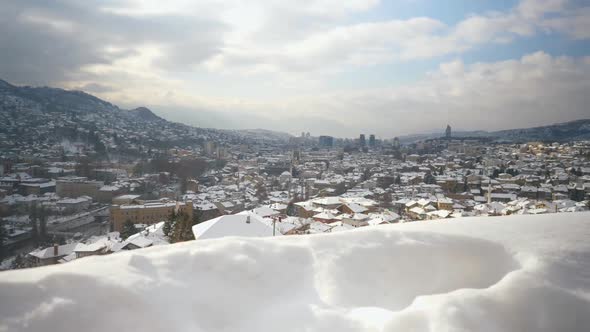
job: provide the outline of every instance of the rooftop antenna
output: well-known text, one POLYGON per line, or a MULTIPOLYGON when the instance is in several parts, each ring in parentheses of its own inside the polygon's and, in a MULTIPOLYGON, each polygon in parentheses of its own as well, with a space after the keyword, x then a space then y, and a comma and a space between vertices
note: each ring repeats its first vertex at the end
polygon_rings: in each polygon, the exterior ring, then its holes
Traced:
POLYGON ((239 157, 237 160, 237 188, 239 191, 240 187, 240 173, 239 166, 240 168, 239 157))

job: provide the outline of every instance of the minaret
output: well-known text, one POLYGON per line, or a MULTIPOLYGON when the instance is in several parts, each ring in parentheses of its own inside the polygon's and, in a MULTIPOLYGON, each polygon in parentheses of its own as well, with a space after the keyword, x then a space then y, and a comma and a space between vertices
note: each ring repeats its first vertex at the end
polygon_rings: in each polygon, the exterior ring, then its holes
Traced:
POLYGON ((491 194, 492 190, 491 183, 491 179, 489 179, 488 188, 488 192, 487 203, 490 204, 491 202, 491 194))
POLYGON ((240 188, 240 176, 239 165, 240 167, 239 163, 239 159, 237 159, 237 187, 238 191, 240 188))

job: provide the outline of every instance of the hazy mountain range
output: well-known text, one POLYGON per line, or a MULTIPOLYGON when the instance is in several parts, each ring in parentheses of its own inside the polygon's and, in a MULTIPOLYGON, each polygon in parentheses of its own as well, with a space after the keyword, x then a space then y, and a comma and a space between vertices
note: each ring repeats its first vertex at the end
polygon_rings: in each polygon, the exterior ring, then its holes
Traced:
MULTIPOLYGON (((590 139, 590 119, 582 119, 543 126, 495 131, 453 131, 451 136, 456 138, 475 137, 490 137, 496 141, 509 142, 544 141, 553 141, 562 142, 566 141, 585 140, 590 139)), ((402 143, 408 143, 445 136, 443 132, 439 133, 419 134, 398 137, 402 143)))
MULTIPOLYGON (((177 124, 164 119, 145 107, 140 107, 130 110, 124 110, 108 102, 81 91, 70 91, 57 88, 43 87, 15 86, 0 79, 0 112, 18 111, 33 114, 48 114, 55 113, 77 115, 74 119, 91 114, 96 115, 108 115, 114 119, 139 125, 147 123, 153 124, 186 126, 182 124, 177 124)), ((496 131, 453 131, 453 137, 490 137, 498 141, 520 142, 527 141, 562 141, 590 139, 590 119, 585 119, 537 127, 496 131)), ((272 140, 288 140, 292 135, 286 133, 263 129, 237 130, 225 130, 207 129, 207 133, 214 133, 224 134, 233 133, 246 138, 272 140)), ((426 139, 441 137, 442 133, 408 135, 399 137, 402 143, 408 143, 426 139)))
POLYGON ((14 86, 0 79, 0 146, 16 153, 34 145, 37 152, 64 142, 86 142, 89 138, 101 142, 100 149, 104 145, 110 155, 119 153, 124 156, 129 156, 146 148, 157 148, 188 147, 208 140, 222 142, 239 142, 251 140, 279 141, 288 139, 288 134, 256 130, 242 131, 201 128, 166 120, 145 107, 126 110, 84 92, 45 87, 14 86))

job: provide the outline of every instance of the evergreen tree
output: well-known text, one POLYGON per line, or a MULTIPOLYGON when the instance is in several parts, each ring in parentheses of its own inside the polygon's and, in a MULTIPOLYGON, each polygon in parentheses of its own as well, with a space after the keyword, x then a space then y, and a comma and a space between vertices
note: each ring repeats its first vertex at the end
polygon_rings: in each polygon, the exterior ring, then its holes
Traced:
POLYGON ((186 177, 181 177, 180 180, 180 192, 181 194, 185 194, 187 190, 188 180, 186 177))
POLYGON ((390 206, 393 200, 392 196, 390 192, 387 192, 383 194, 382 199, 384 205, 388 207, 390 206))
POLYGON ((369 168, 364 168, 361 179, 362 181, 366 181, 370 179, 371 173, 369 168))
POLYGON ((295 216, 297 215, 297 211, 293 202, 290 202, 287 207, 286 212, 287 215, 290 216, 295 216))
POLYGON ((434 176, 431 174, 429 173, 425 175, 424 179, 424 183, 427 184, 436 184, 436 180, 434 176))
POLYGON ((202 222, 201 217, 201 211, 199 210, 194 209, 193 212, 192 221, 191 230, 192 232, 192 226, 196 225, 202 222))
POLYGON ((50 244, 54 244, 63 245, 67 244, 64 236, 61 236, 53 235, 51 240, 50 244))
POLYGON ((13 269, 18 269, 23 268, 23 258, 22 254, 17 254, 19 255, 16 255, 11 264, 10 268, 13 269))
POLYGON ((144 166, 142 161, 138 161, 134 166, 132 172, 133 174, 139 176, 143 175, 143 168, 144 166))
POLYGON ((126 239, 132 235, 133 235, 139 232, 138 231, 134 224, 133 225, 132 221, 128 219, 124 224, 120 234, 121 239, 126 239))
POLYGON ((97 140, 94 144, 94 149, 97 153, 97 154, 101 155, 105 154, 106 150, 106 146, 99 140, 97 140))
POLYGON ((194 240, 194 236, 192 232, 193 221, 194 220, 184 213, 178 214, 178 220, 174 224, 172 234, 169 238, 171 243, 182 242, 192 240, 194 240))
POLYGON ((175 212, 173 210, 171 214, 169 217, 165 222, 163 226, 163 232, 165 236, 170 237, 171 234, 173 230, 174 224, 176 222, 177 218, 177 216, 175 212))
POLYGON ((498 169, 494 169, 493 173, 491 177, 493 179, 497 178, 499 176, 499 172, 500 173, 498 169))
POLYGON ((39 222, 39 237, 41 242, 46 242, 47 238, 47 210, 42 207, 38 209, 38 213, 37 214, 39 222))
POLYGON ((255 196, 261 201, 262 201, 266 200, 268 196, 267 193, 266 188, 263 183, 259 183, 256 188, 256 191, 255 196))
POLYGON ((183 222, 180 224, 182 225, 179 236, 178 241, 179 242, 180 242, 188 241, 196 239, 194 237, 193 231, 192 233, 193 220, 187 216, 183 218, 183 222))
POLYGON ((275 189, 280 188, 280 181, 279 183, 278 179, 275 179, 273 180, 271 185, 273 190, 277 190, 275 189))
POLYGON ((35 265, 23 254, 18 254, 14 259, 11 264, 10 269, 19 269, 32 267, 35 265))
POLYGON ((6 230, 0 222, 0 261, 1 261, 6 253, 5 252, 4 244, 6 239, 7 239, 8 235, 6 231, 6 230))
POLYGON ((38 216, 36 204, 33 204, 30 209, 29 215, 29 219, 31 230, 31 234, 34 245, 37 246, 39 245, 39 239, 38 220, 38 216))

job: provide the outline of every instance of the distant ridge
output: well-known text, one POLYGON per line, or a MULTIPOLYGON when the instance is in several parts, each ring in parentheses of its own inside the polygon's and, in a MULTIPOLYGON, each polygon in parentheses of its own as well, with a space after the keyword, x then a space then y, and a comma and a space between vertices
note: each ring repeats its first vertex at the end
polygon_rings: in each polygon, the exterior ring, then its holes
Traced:
POLYGON ((131 159, 135 156, 141 156, 145 150, 152 151, 173 148, 191 148, 206 141, 242 141, 246 142, 259 141, 287 141, 283 135, 269 132, 262 134, 232 130, 225 130, 192 126, 166 120, 144 106, 129 110, 122 109, 115 105, 82 91, 71 91, 58 88, 44 87, 16 86, 0 79, 0 136, 5 144, 14 147, 16 152, 21 147, 29 148, 31 144, 24 144, 23 137, 39 146, 56 146, 78 142, 86 144, 92 142, 95 151, 89 150, 94 155, 107 155, 119 159, 131 159))
POLYGON ((258 128, 256 129, 247 129, 239 130, 237 131, 246 136, 251 138, 274 139, 283 140, 287 140, 293 136, 290 134, 283 132, 265 129, 258 128))
MULTIPOLYGON (((83 116, 94 115, 117 117, 133 122, 161 124, 173 124, 173 123, 155 114, 148 108, 143 106, 130 110, 121 109, 115 105, 82 91, 70 91, 58 88, 44 87, 16 86, 0 79, 0 112, 19 109, 25 111, 45 113, 60 113, 83 116)), ((583 119, 543 126, 495 131, 453 131, 453 137, 486 137, 498 142, 525 142, 529 141, 560 142, 590 139, 590 119, 583 119)), ((206 129, 210 133, 237 134, 243 138, 285 141, 293 136, 289 134, 265 129, 229 130, 206 129)), ((442 127, 440 133, 406 135, 399 137, 401 143, 410 143, 428 139, 443 137, 442 127)))
MULTIPOLYGON (((560 142, 590 139, 590 119, 580 119, 566 122, 528 128, 521 128, 504 130, 488 132, 489 131, 454 131, 452 137, 456 138, 477 137, 481 138, 486 137, 498 142, 510 142, 517 143, 533 141, 552 142, 560 142)), ((443 136, 442 129, 440 133, 408 135, 399 137, 401 143, 410 143, 430 139, 439 138, 443 136)))
POLYGON ((135 117, 141 118, 142 120, 149 121, 167 121, 153 113, 151 110, 146 107, 139 107, 132 110, 127 111, 128 114, 135 117))
POLYGON ((590 139, 590 119, 582 119, 580 120, 576 120, 544 126, 539 126, 535 127, 496 131, 491 133, 491 136, 495 137, 500 140, 513 141, 517 142, 527 140, 552 141, 556 141, 560 142, 565 141, 590 139))
POLYGON ((108 102, 81 91, 70 91, 57 88, 43 87, 15 86, 0 80, 0 134, 6 146, 12 146, 16 152, 21 148, 27 149, 33 146, 43 146, 48 147, 65 146, 64 153, 79 153, 68 149, 72 143, 83 143, 86 147, 84 153, 121 160, 132 160, 148 151, 158 151, 175 147, 190 148, 207 140, 222 141, 238 137, 237 133, 194 127, 179 123, 168 121, 158 116, 146 107, 140 107, 130 110, 124 110, 108 102))
POLYGON ((0 87, 7 88, 12 87, 12 85, 5 81, 1 79, 0 80, 0 87))

